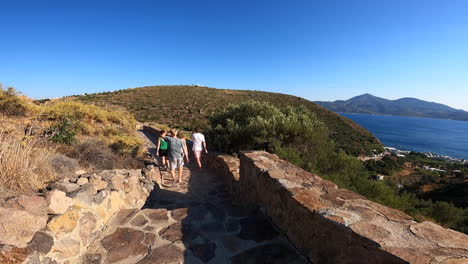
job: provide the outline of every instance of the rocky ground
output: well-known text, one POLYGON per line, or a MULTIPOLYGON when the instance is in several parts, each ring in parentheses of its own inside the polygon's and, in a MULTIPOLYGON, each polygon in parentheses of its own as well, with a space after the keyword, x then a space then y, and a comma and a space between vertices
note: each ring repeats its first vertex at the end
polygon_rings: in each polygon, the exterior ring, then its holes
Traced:
MULTIPOLYGON (((300 256, 287 240, 270 222, 259 210, 248 211, 234 204, 221 179, 211 171, 207 169, 200 170, 190 164, 184 168, 183 181, 177 186, 167 188, 165 183, 172 182, 168 171, 161 171, 163 183, 160 187, 156 186, 142 210, 134 209, 123 210, 119 212, 108 227, 89 249, 86 255, 86 263, 243 263, 308 263, 301 255, 300 256)), ((147 143, 150 151, 154 151, 153 138, 148 134, 147 143)))

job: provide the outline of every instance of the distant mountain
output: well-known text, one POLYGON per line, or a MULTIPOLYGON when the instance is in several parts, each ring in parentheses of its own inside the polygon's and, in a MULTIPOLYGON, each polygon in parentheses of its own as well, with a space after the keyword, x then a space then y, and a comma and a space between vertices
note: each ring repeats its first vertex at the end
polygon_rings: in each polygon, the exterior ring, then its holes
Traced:
POLYGON ((374 114, 381 115, 407 116, 457 120, 468 121, 468 112, 450 107, 442 104, 420 100, 415 98, 403 98, 395 100, 390 100, 374 96, 370 94, 365 94, 346 100, 339 100, 332 102, 318 101, 314 102, 334 112, 349 113, 374 114))

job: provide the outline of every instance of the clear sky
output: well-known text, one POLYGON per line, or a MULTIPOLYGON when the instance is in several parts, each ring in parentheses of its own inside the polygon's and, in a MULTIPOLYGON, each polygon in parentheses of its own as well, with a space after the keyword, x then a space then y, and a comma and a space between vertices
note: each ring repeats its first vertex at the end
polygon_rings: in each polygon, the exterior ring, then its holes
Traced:
POLYGON ((260 90, 287 93, 313 100, 327 100, 346 99, 364 93, 368 93, 387 98, 413 97, 447 104, 454 107, 468 110, 468 0, 363 0, 319 1, 277 0, 259 1, 249 0, 223 1, 219 0, 121 1, 6 1, 0 0, 0 82, 7 86, 13 86, 27 95, 36 98, 114 90, 150 85, 177 84, 198 84, 219 88, 260 90))

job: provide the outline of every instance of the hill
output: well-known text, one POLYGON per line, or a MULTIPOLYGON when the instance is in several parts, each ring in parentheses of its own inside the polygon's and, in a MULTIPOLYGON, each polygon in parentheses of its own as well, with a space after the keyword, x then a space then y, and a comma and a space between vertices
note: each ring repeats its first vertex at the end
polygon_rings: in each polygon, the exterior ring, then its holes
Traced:
POLYGON ((135 118, 125 110, 114 107, 103 108, 73 100, 56 100, 40 103, 18 93, 14 88, 10 87, 5 90, 0 85, 0 205, 6 197, 35 192, 62 177, 68 177, 67 175, 81 169, 94 170, 121 168, 140 168, 142 163, 141 139, 137 135, 135 130, 136 124, 135 118))
POLYGON ((77 96, 78 100, 99 104, 112 104, 124 107, 134 114, 139 121, 146 122, 153 122, 172 125, 176 127, 189 129, 198 126, 206 126, 208 122, 208 116, 232 103, 238 103, 251 100, 271 103, 279 107, 303 105, 313 112, 327 125, 331 137, 339 147, 348 153, 356 155, 364 153, 370 153, 373 149, 381 150, 381 144, 372 134, 352 121, 328 110, 310 101, 294 96, 282 94, 256 91, 219 89, 196 86, 149 86, 147 87, 135 88, 109 92, 77 96))
POLYGON ((332 102, 318 101, 314 102, 334 112, 349 113, 374 114, 383 115, 408 116, 458 120, 468 121, 468 112, 452 108, 446 105, 421 100, 414 98, 403 98, 395 100, 390 100, 374 96, 370 94, 365 94, 346 100, 339 100, 332 102))

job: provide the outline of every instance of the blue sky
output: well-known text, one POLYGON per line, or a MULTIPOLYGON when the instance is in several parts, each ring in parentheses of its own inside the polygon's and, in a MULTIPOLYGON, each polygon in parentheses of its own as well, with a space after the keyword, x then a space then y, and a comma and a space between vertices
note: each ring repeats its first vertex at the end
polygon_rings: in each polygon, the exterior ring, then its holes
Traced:
POLYGON ((0 2, 0 82, 7 86, 14 86, 28 96, 37 98, 96 92, 151 85, 176 84, 198 84, 219 88, 260 90, 292 94, 312 100, 327 100, 346 99, 366 92, 386 98, 413 97, 444 103, 457 108, 468 109, 468 1, 459 0, 443 1, 424 0, 388 1, 363 0, 289 1, 213 1, 175 1, 89 1, 18 1, 0 2))

